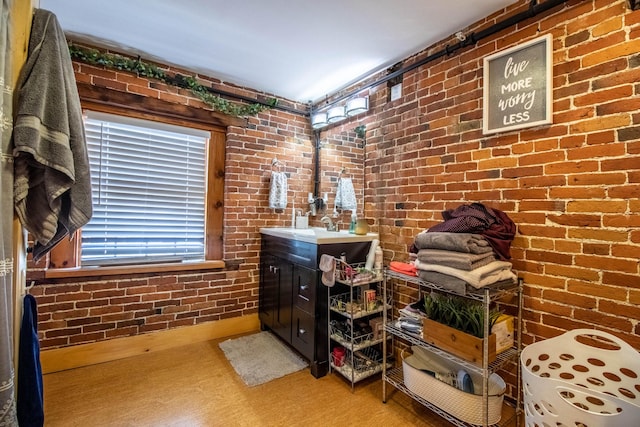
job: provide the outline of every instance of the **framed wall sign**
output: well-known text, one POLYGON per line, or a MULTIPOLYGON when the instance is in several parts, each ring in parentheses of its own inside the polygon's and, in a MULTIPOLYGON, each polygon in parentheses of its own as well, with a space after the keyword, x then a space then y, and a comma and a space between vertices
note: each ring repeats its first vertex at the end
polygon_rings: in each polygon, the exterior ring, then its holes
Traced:
POLYGON ((522 44, 491 55, 484 58, 483 71, 483 133, 488 134, 552 123, 552 69, 553 65, 552 52, 552 36, 548 34, 522 44))

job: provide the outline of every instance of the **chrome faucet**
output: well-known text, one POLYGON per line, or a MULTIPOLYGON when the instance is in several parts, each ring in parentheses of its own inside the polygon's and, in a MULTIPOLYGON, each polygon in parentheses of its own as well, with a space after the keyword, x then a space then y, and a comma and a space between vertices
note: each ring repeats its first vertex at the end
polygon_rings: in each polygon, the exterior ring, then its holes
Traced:
POLYGON ((327 231, 339 231, 338 228, 338 222, 334 223, 330 217, 326 215, 319 220, 324 224, 325 224, 327 231))

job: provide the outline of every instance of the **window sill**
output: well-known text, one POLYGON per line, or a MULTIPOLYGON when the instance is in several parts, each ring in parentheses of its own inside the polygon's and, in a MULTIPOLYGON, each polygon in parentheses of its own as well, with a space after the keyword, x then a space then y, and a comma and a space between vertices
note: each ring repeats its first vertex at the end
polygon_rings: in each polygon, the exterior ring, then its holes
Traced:
POLYGON ((175 263, 134 265, 120 266, 84 267, 70 268, 48 269, 44 271, 44 279, 74 278, 123 275, 146 273, 158 273, 188 271, 200 270, 221 269, 225 268, 226 264, 223 260, 212 260, 208 261, 175 263))

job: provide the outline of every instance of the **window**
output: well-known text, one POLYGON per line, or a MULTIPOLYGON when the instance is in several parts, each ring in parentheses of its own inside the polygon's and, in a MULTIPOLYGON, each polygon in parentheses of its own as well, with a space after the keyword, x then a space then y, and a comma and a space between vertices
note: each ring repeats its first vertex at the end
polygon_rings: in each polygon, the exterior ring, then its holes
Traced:
POLYGON ((87 112, 85 122, 86 137, 91 170, 94 213, 90 222, 83 228, 81 238, 81 265, 95 265, 173 261, 196 259, 203 260, 205 256, 206 149, 210 133, 198 129, 96 112, 87 112))
MULTIPOLYGON (((94 203, 94 214, 91 221, 70 240, 64 239, 50 253, 45 278, 61 278, 146 272, 179 271, 194 269, 223 267, 223 232, 224 184, 226 132, 224 125, 214 124, 216 118, 201 114, 199 110, 189 110, 190 118, 181 118, 173 108, 170 114, 154 113, 107 106, 84 100, 86 118, 85 126, 91 166, 94 203), (140 127, 146 135, 141 138, 140 127)), ((165 104, 149 104, 165 112, 165 104)))

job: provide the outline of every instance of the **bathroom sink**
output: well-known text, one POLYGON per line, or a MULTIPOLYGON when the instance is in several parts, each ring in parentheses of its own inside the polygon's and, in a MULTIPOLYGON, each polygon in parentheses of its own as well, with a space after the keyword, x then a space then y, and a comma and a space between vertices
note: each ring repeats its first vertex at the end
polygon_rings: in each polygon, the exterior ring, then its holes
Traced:
POLYGON ((261 228, 260 233, 269 235, 279 237, 319 244, 341 243, 360 242, 371 241, 378 238, 378 233, 370 233, 363 235, 350 234, 347 230, 341 231, 328 231, 324 228, 320 227, 314 227, 299 229, 288 227, 275 227, 271 228, 261 228))

